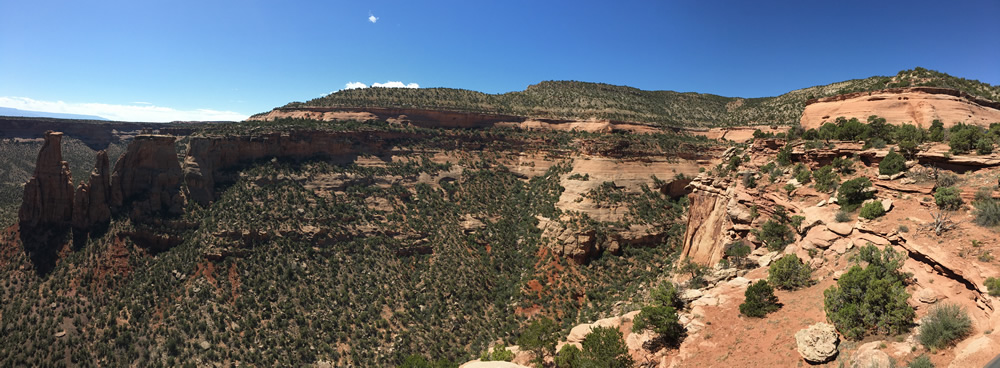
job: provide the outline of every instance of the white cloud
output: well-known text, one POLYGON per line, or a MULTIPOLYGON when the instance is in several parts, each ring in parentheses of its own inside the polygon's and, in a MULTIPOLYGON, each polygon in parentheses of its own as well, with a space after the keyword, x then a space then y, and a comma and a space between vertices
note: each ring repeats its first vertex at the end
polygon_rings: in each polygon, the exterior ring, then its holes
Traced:
POLYGON ((345 86, 344 90, 345 89, 352 89, 367 88, 369 87, 365 84, 361 82, 348 82, 345 86))
POLYGON ((405 84, 399 81, 389 81, 385 83, 372 83, 372 87, 395 88, 419 88, 419 85, 417 83, 413 83, 405 84))
POLYGON ((223 111, 208 109, 180 110, 138 102, 134 102, 135 105, 123 105, 96 103, 69 103, 61 101, 41 101, 23 97, 6 97, 0 96, 0 107, 6 107, 24 110, 73 114, 94 115, 118 121, 155 122, 186 121, 238 121, 246 119, 249 115, 231 111, 223 111))
POLYGON ((374 16, 370 11, 369 14, 368 20, 372 23, 376 23, 379 18, 374 16))

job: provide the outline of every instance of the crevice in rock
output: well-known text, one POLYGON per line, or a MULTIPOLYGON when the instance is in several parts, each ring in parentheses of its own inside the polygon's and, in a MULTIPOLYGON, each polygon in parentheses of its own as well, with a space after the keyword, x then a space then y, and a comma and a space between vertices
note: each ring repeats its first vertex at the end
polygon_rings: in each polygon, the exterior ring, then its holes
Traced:
POLYGON ((946 277, 962 284, 969 290, 975 293, 975 300, 981 309, 983 305, 991 311, 995 310, 994 309, 991 302, 983 296, 983 293, 976 284, 970 281, 960 274, 913 248, 907 246, 905 240, 902 240, 892 243, 900 246, 907 251, 910 258, 930 266, 942 275, 946 277))

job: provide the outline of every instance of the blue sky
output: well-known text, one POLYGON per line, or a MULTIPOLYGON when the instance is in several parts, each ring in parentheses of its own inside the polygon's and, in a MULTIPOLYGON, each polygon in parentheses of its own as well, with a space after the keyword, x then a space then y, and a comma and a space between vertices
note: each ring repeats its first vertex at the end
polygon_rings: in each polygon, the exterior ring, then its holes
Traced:
POLYGON ((160 0, 100 1, 0 0, 0 106, 100 115, 114 119, 155 121, 211 119, 237 119, 290 102, 311 99, 357 82, 367 85, 392 81, 428 87, 454 87, 497 93, 519 90, 543 80, 577 80, 627 85, 649 90, 692 91, 744 97, 772 96, 799 88, 876 75, 888 75, 917 66, 1000 85, 1000 1, 778 1, 370 1, 160 0))

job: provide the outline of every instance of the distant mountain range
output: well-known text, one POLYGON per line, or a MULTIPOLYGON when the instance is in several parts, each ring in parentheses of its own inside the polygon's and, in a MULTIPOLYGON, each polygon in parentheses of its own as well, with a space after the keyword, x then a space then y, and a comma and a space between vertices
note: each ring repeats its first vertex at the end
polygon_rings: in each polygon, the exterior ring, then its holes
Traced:
POLYGON ((0 116, 31 117, 42 117, 66 119, 96 120, 105 121, 109 121, 110 119, 98 116, 92 115, 75 114, 57 113, 36 111, 22 110, 14 108, 0 107, 0 116))
POLYGON ((512 115, 540 118, 571 119, 605 119, 646 123, 674 127, 740 126, 761 124, 776 125, 790 125, 798 123, 804 109, 809 100, 855 92, 865 92, 892 88, 925 86, 955 89, 986 100, 1000 102, 1000 87, 919 67, 902 71, 893 76, 877 76, 799 89, 774 97, 751 98, 731 97, 691 92, 647 91, 625 86, 573 81, 546 81, 530 86, 525 90, 499 94, 490 94, 462 89, 442 88, 370 88, 342 90, 323 97, 304 102, 291 102, 280 109, 325 108, 362 108, 369 107, 392 108, 420 108, 424 109, 512 115))

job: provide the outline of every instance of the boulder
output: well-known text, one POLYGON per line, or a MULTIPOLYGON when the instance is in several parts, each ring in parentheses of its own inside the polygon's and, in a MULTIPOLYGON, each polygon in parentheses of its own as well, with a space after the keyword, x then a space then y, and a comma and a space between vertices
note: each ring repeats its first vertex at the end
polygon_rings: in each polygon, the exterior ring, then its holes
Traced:
POLYGON ((62 226, 70 224, 73 213, 74 191, 72 183, 72 176, 67 162, 62 160, 61 147, 62 133, 49 131, 45 133, 44 142, 38 156, 33 176, 28 181, 24 187, 22 202, 18 215, 22 229, 50 226, 62 226))
POLYGON ((746 224, 751 222, 753 218, 750 210, 745 206, 739 203, 735 197, 731 198, 727 204, 727 213, 734 222, 746 224))
POLYGON ((771 252, 761 256, 758 260, 758 263, 760 267, 768 267, 773 260, 777 257, 778 253, 779 252, 771 252))
POLYGON ((928 304, 932 304, 938 302, 938 293, 931 289, 926 288, 921 290, 917 294, 917 300, 922 303, 928 304))
POLYGON ((701 290, 697 289, 685 289, 680 295, 680 299, 687 303, 689 303, 699 298, 705 294, 701 290))
POLYGON ((839 280, 841 276, 846 272, 842 270, 838 270, 832 274, 832 279, 835 280, 839 280))
POLYGON ((804 244, 809 244, 814 247, 822 249, 829 248, 840 236, 822 227, 814 227, 807 233, 802 242, 804 244))
POLYGON ((858 349, 852 356, 851 365, 852 368, 888 368, 892 366, 892 363, 888 354, 880 350, 879 346, 884 342, 880 341, 874 341, 861 345, 858 349))
POLYGON ((838 254, 845 254, 849 249, 853 248, 854 244, 851 240, 842 238, 834 242, 830 249, 838 254))
POLYGON ((753 281, 747 278, 740 276, 728 281, 727 284, 731 287, 738 288, 747 287, 753 281))
POLYGON ((849 223, 832 222, 832 223, 827 224, 827 229, 836 234, 842 236, 848 236, 853 230, 853 225, 849 223))
POLYGON ((806 361, 814 364, 827 362, 834 358, 838 352, 839 337, 833 325, 821 322, 810 326, 797 332, 795 336, 797 346, 797 350, 806 361))

